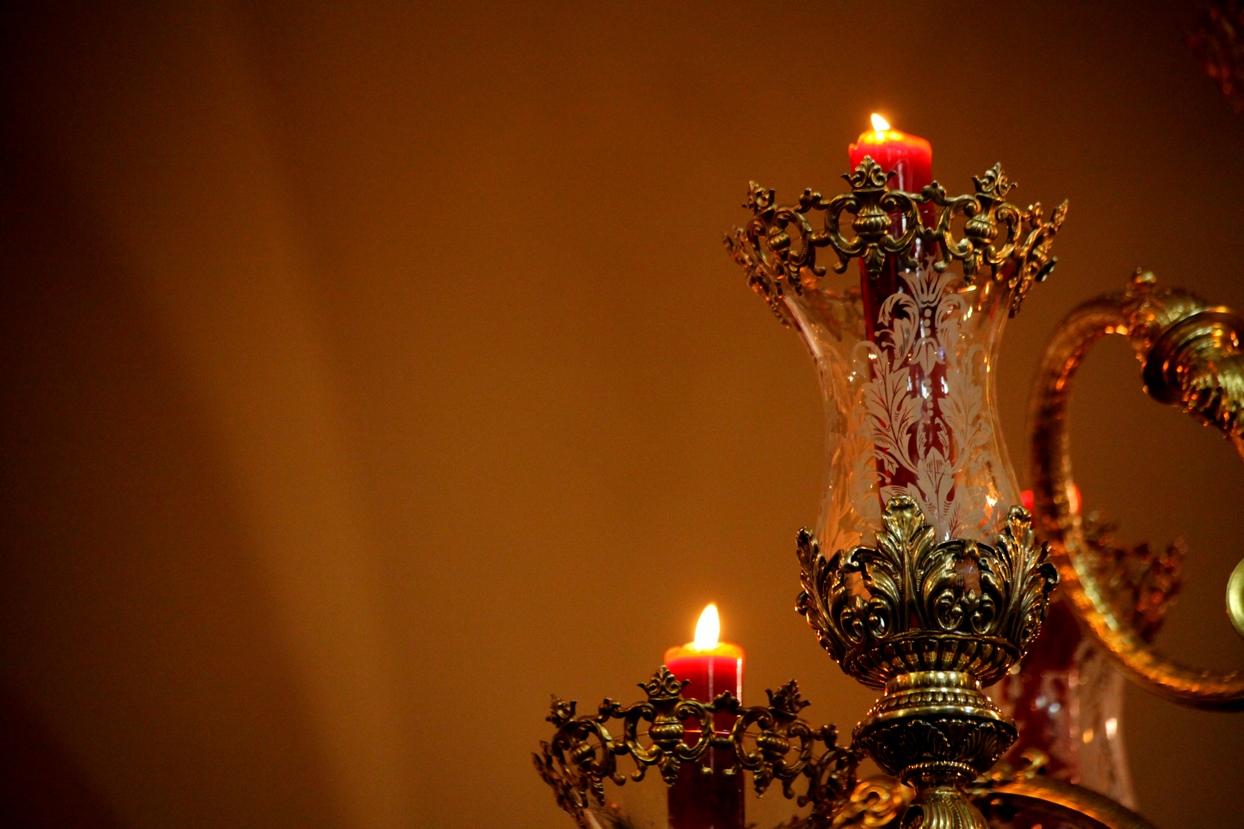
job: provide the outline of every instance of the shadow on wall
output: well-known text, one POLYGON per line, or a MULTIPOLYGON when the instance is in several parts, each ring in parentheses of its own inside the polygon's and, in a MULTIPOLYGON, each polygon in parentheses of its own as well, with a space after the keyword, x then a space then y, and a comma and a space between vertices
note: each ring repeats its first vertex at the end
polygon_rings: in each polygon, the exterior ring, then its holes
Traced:
POLYGON ((69 750, 56 738, 33 705, 10 688, 0 685, 0 744, 5 747, 0 753, 0 824, 11 829, 30 829, 74 827, 78 829, 119 829, 125 825, 88 781, 69 750))

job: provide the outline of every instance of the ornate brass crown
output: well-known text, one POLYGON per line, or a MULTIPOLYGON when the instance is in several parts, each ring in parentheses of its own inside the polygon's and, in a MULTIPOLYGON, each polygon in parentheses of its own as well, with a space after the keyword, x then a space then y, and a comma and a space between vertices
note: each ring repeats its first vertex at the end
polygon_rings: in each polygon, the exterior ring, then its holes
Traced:
POLYGON ((656 768, 667 785, 674 785, 682 765, 698 765, 706 775, 709 752, 715 749, 729 753, 722 771, 728 776, 750 771, 755 792, 762 795, 776 780, 784 796, 812 809, 802 825, 809 829, 829 829, 846 808, 877 827, 894 820, 904 803, 898 791, 855 779, 860 753, 838 745, 835 726, 814 727, 799 716, 807 705, 794 679, 776 690, 768 690, 769 705, 747 707, 726 691, 710 703, 682 698, 684 685, 663 665, 648 682, 640 684, 648 699, 628 707, 607 698, 595 714, 576 715, 576 705, 554 697, 548 721, 557 729, 551 742, 541 742, 541 752, 533 757, 538 773, 554 790, 559 806, 571 814, 583 828, 601 825, 587 813, 595 809, 606 822, 611 808, 605 796, 605 780, 620 785, 643 780, 649 768, 656 768), (725 733, 714 731, 714 715, 733 714, 733 725, 725 733), (635 769, 628 773, 619 767, 618 759, 629 756, 635 769), (607 728, 611 721, 619 721, 622 735, 614 737, 607 728))
POLYGON ((851 173, 843 175, 852 190, 828 200, 807 188, 794 206, 777 206, 774 191, 751 182, 746 208, 754 215, 747 225, 724 237, 729 254, 746 271, 750 286, 767 301, 779 318, 785 320, 781 306, 784 289, 802 293, 802 271, 821 277, 827 270, 816 261, 817 249, 831 246, 839 260, 832 268, 842 274, 851 259, 860 258, 871 278, 878 278, 888 257, 897 256, 908 268, 915 267, 911 257, 918 240, 941 254, 934 267, 943 272, 952 260, 961 262, 965 280, 970 284, 984 266, 989 266, 993 280, 1005 280, 1015 289, 1010 311, 1015 314, 1033 283, 1045 280, 1058 260, 1049 254, 1052 242, 1065 217, 1068 202, 1061 203, 1047 219, 1039 201, 1024 210, 1004 199, 1014 186, 999 164, 974 179, 974 194, 950 197, 937 181, 925 186, 918 195, 888 188, 889 175, 868 155, 851 173), (841 229, 842 213, 853 214, 850 238, 841 229), (822 230, 815 230, 808 216, 816 211, 824 214, 822 230), (957 238, 953 226, 959 216, 965 220, 957 238), (890 232, 897 222, 902 231, 897 237, 890 232), (927 222, 923 205, 935 219, 927 222))
POLYGON ((998 680, 1036 638, 1046 614, 1049 594, 1059 579, 1045 545, 1036 544, 1028 511, 1014 506, 993 546, 962 538, 939 542, 913 499, 899 495, 888 502, 874 547, 859 546, 824 557, 810 531, 800 531, 798 547, 803 590, 796 601, 821 643, 846 672, 868 686, 885 688, 885 693, 854 731, 852 746, 870 755, 884 771, 915 787, 917 795, 903 819, 903 826, 986 827, 983 817, 962 794, 966 784, 992 766, 1017 737, 1014 725, 982 692, 982 686, 998 680))
POLYGON ((806 617, 821 644, 846 672, 870 687, 881 688, 894 676, 917 671, 958 671, 968 673, 987 686, 998 680, 1035 639, 1045 615, 1049 592, 1057 582, 1057 572, 1044 546, 1036 544, 1028 512, 1020 507, 1011 508, 1006 525, 992 546, 960 538, 938 543, 915 502, 905 495, 889 501, 875 547, 854 547, 825 558, 809 530, 799 532, 798 547, 803 591, 797 599, 797 611, 806 617))

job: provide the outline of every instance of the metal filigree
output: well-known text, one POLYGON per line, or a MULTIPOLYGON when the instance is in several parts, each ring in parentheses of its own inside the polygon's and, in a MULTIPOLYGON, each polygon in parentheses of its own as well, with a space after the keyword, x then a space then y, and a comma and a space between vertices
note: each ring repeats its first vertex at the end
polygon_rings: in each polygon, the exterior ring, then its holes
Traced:
POLYGON ((870 687, 882 687, 892 676, 911 671, 941 670, 951 665, 989 684, 999 679, 1035 638, 1045 614, 1047 599, 1058 577, 1044 547, 1035 542, 1028 513, 1018 506, 1011 510, 1007 524, 993 546, 960 539, 939 542, 913 499, 898 495, 887 504, 876 547, 857 547, 824 557, 810 531, 804 530, 797 536, 802 588, 796 607, 813 628, 821 644, 847 672, 870 687))
MULTIPOLYGON (((1054 552, 1068 598, 1087 631, 1134 681, 1172 700, 1207 708, 1230 709, 1244 708, 1244 677, 1238 671, 1220 672, 1184 666, 1155 652, 1146 641, 1144 624, 1135 630, 1114 598, 1109 582, 1102 579, 1101 553, 1087 540, 1081 516, 1072 509, 1073 483, 1066 415, 1077 369, 1093 344, 1108 333, 1127 336, 1141 365, 1145 389, 1155 400, 1180 407, 1199 421, 1220 430, 1244 457, 1244 318, 1225 308, 1212 306, 1190 292, 1159 288, 1151 273, 1137 272, 1124 292, 1097 298, 1081 305, 1064 319, 1044 355, 1032 399, 1034 495, 1036 511, 1054 552)), ((1244 580, 1243 576, 1228 582, 1226 609, 1237 630, 1244 636, 1244 580)))
POLYGON ((778 206, 774 191, 751 182, 746 207, 754 214, 749 223, 724 237, 729 255, 744 269, 750 286, 764 298, 781 320, 790 322, 784 303, 784 290, 802 293, 805 280, 825 276, 825 266, 817 262, 817 250, 829 246, 838 257, 833 269, 841 274, 852 259, 860 259, 871 279, 876 279, 892 256, 906 269, 914 269, 913 251, 918 240, 939 251, 936 266, 941 272, 954 260, 962 262, 965 282, 971 285, 983 267, 989 266, 992 280, 1005 282, 1013 289, 1011 313, 1016 313, 1032 284, 1046 279, 1058 260, 1050 255, 1051 244, 1067 213, 1065 201, 1047 219, 1039 201, 1024 210, 1004 200, 1014 186, 998 164, 974 180, 974 194, 952 197, 935 181, 917 194, 888 188, 888 174, 868 155, 851 173, 844 175, 852 190, 828 200, 812 190, 805 190, 795 206, 778 206), (926 227, 921 205, 936 206, 935 218, 926 227), (820 229, 815 228, 809 215, 824 213, 820 229), (844 214, 851 214, 850 235, 843 232, 844 214), (958 236, 952 226, 959 217, 965 221, 958 236))
POLYGON ((1082 525, 1086 544, 1093 550, 1092 569, 1105 597, 1119 620, 1125 623, 1146 642, 1152 642, 1174 604, 1182 585, 1181 569, 1188 550, 1183 539, 1176 539, 1162 548, 1151 547, 1147 541, 1128 547, 1122 546, 1116 541, 1117 525, 1094 511, 1084 518, 1082 525))
POLYGON ((533 758, 538 773, 554 791, 558 805, 586 828, 588 808, 606 807, 604 781, 620 785, 643 780, 649 768, 656 768, 667 785, 674 785, 683 764, 698 764, 709 774, 706 763, 710 749, 730 750, 734 763, 720 772, 730 776, 748 770, 757 794, 764 794, 776 780, 785 796, 811 808, 808 829, 826 829, 855 788, 855 770, 861 757, 853 749, 837 746, 837 730, 832 726, 813 727, 798 716, 806 705, 794 680, 776 690, 767 691, 769 705, 745 707, 727 691, 710 703, 682 698, 682 683, 663 665, 647 683, 640 684, 648 700, 627 707, 606 698, 594 715, 575 716, 575 703, 554 698, 549 719, 557 731, 533 758), (716 713, 736 716, 729 734, 716 733, 713 724, 716 713), (630 756, 634 769, 628 774, 619 769, 618 758, 630 756), (621 722, 621 736, 615 739, 606 726, 614 720, 621 722), (795 788, 802 780, 801 793, 795 788))
POLYGON ((1021 656, 1039 632, 1057 576, 1044 545, 1036 543, 1028 513, 1016 506, 992 546, 965 539, 939 540, 913 499, 898 495, 887 504, 875 547, 854 547, 825 558, 809 531, 800 531, 798 542, 802 589, 796 604, 825 648, 848 674, 870 687, 884 687, 885 693, 854 731, 852 745, 915 790, 916 794, 902 819, 903 827, 955 827, 985 829, 984 818, 965 796, 964 787, 993 764, 1015 740, 1016 728, 982 691, 982 686, 997 680, 1021 656))
POLYGON ((909 802, 910 789, 889 778, 878 777, 858 781, 847 801, 840 806, 827 823, 823 822, 817 823, 814 815, 794 817, 779 825, 776 829, 811 829, 822 826, 831 829, 878 829, 894 824, 909 802))
POLYGON ((1024 214, 1015 206, 1005 202, 1005 196, 1014 185, 1003 172, 999 163, 981 176, 973 178, 975 196, 947 197, 943 186, 935 183, 923 189, 924 197, 943 209, 933 235, 941 241, 942 256, 935 264, 936 269, 943 272, 953 259, 961 260, 965 276, 973 278, 984 264, 989 266, 995 279, 1000 277, 999 268, 1005 265, 1013 254, 1024 214), (952 222, 959 214, 966 218, 961 239, 954 239, 952 222), (995 244, 999 233, 1005 230, 1005 237, 1001 244, 995 244))
MULTIPOLYGON (((824 240, 835 252, 840 260, 833 266, 836 273, 843 273, 852 258, 860 258, 871 278, 877 279, 888 256, 899 256, 907 269, 915 268, 915 263, 910 255, 921 228, 918 206, 921 197, 901 191, 888 189, 887 182, 889 177, 871 157, 866 156, 852 173, 842 176, 851 186, 852 193, 837 196, 825 205, 818 194, 810 206, 817 207, 824 205, 826 212, 824 240), (855 215, 850 225, 855 235, 849 239, 840 232, 841 219, 844 212, 855 215), (895 223, 891 213, 900 216, 901 235, 895 236, 889 232, 895 223)), ((823 267, 816 275, 824 275, 823 267)))

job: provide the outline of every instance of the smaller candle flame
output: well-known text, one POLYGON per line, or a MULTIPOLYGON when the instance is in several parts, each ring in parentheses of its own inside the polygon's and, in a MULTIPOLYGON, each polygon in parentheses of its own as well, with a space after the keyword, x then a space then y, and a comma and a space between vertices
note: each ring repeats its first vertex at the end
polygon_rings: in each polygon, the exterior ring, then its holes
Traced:
POLYGON ((720 620, 718 610, 713 602, 706 606, 699 619, 695 630, 694 645, 697 649, 708 650, 717 646, 720 633, 720 620))
POLYGON ((877 113, 872 113, 870 117, 874 131, 881 132, 888 131, 892 128, 889 123, 884 117, 877 113))

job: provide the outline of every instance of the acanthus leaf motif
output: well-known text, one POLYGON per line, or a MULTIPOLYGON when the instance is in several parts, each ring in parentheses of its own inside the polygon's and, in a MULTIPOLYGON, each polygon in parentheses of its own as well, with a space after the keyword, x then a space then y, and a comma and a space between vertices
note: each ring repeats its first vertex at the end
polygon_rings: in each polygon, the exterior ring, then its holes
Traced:
POLYGON ((1007 523, 992 545, 965 539, 939 540, 918 503, 908 495, 897 495, 887 503, 875 546, 856 546, 825 558, 806 529, 798 537, 803 590, 797 605, 825 649, 849 673, 874 688, 902 670, 933 670, 948 660, 987 684, 997 679, 1026 650, 1039 631, 1057 575, 1044 547, 1036 543, 1029 514, 1019 506, 1010 510, 1007 523), (898 641, 911 642, 909 655, 894 662, 888 647, 898 641))

